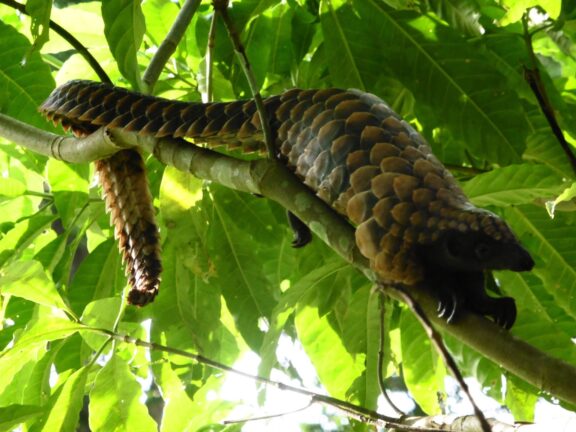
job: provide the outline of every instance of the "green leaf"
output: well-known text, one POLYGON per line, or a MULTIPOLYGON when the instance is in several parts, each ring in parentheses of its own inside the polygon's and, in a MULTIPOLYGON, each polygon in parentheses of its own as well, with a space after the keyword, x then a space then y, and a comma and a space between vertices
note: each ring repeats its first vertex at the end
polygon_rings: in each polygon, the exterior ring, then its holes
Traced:
POLYGON ((223 379, 221 376, 210 376, 194 394, 192 399, 187 393, 183 381, 171 367, 171 363, 163 360, 155 368, 155 377, 161 389, 164 399, 168 401, 163 412, 162 423, 160 431, 164 432, 192 430, 200 430, 203 426, 214 423, 220 423, 235 406, 232 402, 222 400, 217 404, 211 403, 210 398, 211 393, 220 391, 223 379), (182 415, 191 412, 195 412, 193 416, 182 415))
POLYGON ((42 423, 42 431, 48 432, 53 431, 72 432, 76 430, 78 424, 79 414, 82 407, 87 377, 91 367, 87 366, 77 370, 70 375, 51 398, 49 406, 49 412, 46 419, 42 423))
POLYGON ((554 220, 550 219, 545 209, 532 206, 508 207, 504 213, 504 217, 512 226, 515 232, 530 251, 536 251, 536 266, 532 272, 542 280, 546 289, 554 298, 557 304, 565 310, 572 318, 576 318, 576 251, 573 246, 573 240, 576 236, 575 215, 557 212, 554 220))
POLYGON ((49 0, 30 0, 26 2, 26 10, 30 15, 32 19, 31 24, 31 32, 34 38, 34 49, 38 50, 49 40, 49 24, 52 2, 49 0))
POLYGON ((132 0, 104 0, 102 3, 102 15, 105 24, 105 28, 104 32, 112 53, 118 64, 119 69, 122 74, 132 85, 137 90, 141 89, 141 79, 136 55, 142 42, 145 29, 145 25, 144 16, 141 9, 141 2, 132 0))
POLYGON ((383 68, 389 69, 415 96, 420 119, 433 127, 446 127, 454 137, 472 153, 478 157, 495 161, 503 165, 519 161, 525 146, 527 127, 522 107, 517 96, 506 87, 504 76, 484 58, 482 51, 469 44, 450 28, 426 16, 410 12, 396 12, 374 0, 355 1, 353 10, 348 3, 336 6, 340 2, 325 0, 325 8, 330 8, 332 19, 329 31, 342 35, 340 45, 336 46, 338 62, 330 70, 345 68, 343 73, 352 74, 352 81, 340 85, 370 88, 377 80, 383 68), (343 59, 348 59, 347 64, 342 64, 343 59))
POLYGON ((0 177, 0 197, 13 198, 23 195, 26 191, 26 186, 21 182, 15 179, 0 177))
POLYGON ((310 358, 316 369, 321 382, 331 395, 338 398, 345 398, 348 389, 363 372, 365 356, 361 354, 354 356, 347 352, 338 334, 331 328, 327 316, 320 318, 316 308, 306 306, 298 308, 295 320, 299 338, 307 354, 310 358), (326 352, 330 352, 330 361, 326 362, 326 352))
POLYGON ((2 378, 9 377, 13 374, 17 373, 24 365, 27 359, 34 359, 38 360, 37 356, 42 354, 43 349, 45 352, 46 342, 52 341, 69 337, 78 331, 85 329, 85 326, 72 322, 67 319, 62 317, 63 313, 56 309, 50 309, 43 307, 38 307, 39 313, 39 318, 35 321, 29 324, 25 331, 16 339, 14 344, 0 352, 0 366, 3 372, 2 378))
MULTIPOLYGON (((113 330, 118 320, 124 300, 120 297, 113 298, 107 298, 96 300, 88 304, 85 308, 80 321, 87 326, 113 330)), ((98 351, 109 338, 105 335, 91 332, 82 332, 82 336, 85 341, 94 351, 98 351)))
POLYGON ((121 431, 157 431, 157 425, 150 416, 145 405, 139 401, 142 395, 142 388, 130 371, 128 363, 117 355, 113 355, 106 365, 99 371, 90 394, 90 426, 92 430, 121 431))
POLYGON ((267 279, 259 257, 265 256, 266 249, 263 242, 261 248, 255 248, 253 243, 258 237, 265 238, 270 245, 272 227, 262 213, 255 213, 255 209, 248 205, 246 195, 228 191, 219 187, 217 196, 213 203, 213 217, 211 218, 209 243, 211 255, 215 266, 216 276, 211 282, 219 287, 226 301, 227 306, 235 319, 237 327, 246 341, 253 349, 258 350, 261 345, 263 334, 258 321, 264 319, 268 320, 276 302, 272 294, 279 291, 279 286, 273 285, 267 279), (259 233, 243 231, 234 225, 237 223, 242 224, 250 221, 253 227, 258 227, 259 233))
POLYGON ((522 164, 520 165, 512 165, 501 168, 497 168, 489 172, 477 175, 471 180, 463 184, 463 190, 473 203, 480 207, 492 205, 499 206, 507 206, 531 203, 538 199, 543 199, 554 196, 560 192, 564 187, 563 179, 547 166, 534 164, 522 164))
POLYGON ((42 211, 29 218, 17 223, 9 233, 0 239, 0 268, 6 264, 10 260, 22 257, 21 256, 34 241, 36 247, 41 246, 41 241, 43 237, 48 239, 49 234, 45 231, 56 218, 56 215, 49 215, 47 211, 42 211))
POLYGON ((368 72, 372 69, 362 64, 371 60, 370 56, 361 55, 356 49, 361 46, 363 41, 354 46, 356 41, 365 39, 361 22, 353 11, 340 1, 324 0, 321 4, 321 22, 326 45, 325 56, 335 85, 363 89, 367 88, 362 72, 368 72))
POLYGON ((437 392, 444 389, 443 379, 445 371, 434 350, 419 321, 408 311, 403 309, 400 323, 402 354, 402 362, 405 382, 411 394, 426 413, 432 415, 442 412, 438 403, 437 392))
POLYGON ((8 294, 24 298, 35 303, 50 307, 54 307, 66 311, 71 312, 57 290, 52 280, 39 262, 31 260, 13 262, 0 272, 0 292, 5 295, 8 294))
POLYGON ((100 244, 83 260, 73 278, 69 289, 68 296, 72 307, 76 314, 81 314, 85 307, 90 301, 113 296, 119 294, 126 285, 126 279, 122 265, 118 247, 112 239, 110 239, 100 244))
POLYGON ((40 416, 44 411, 43 407, 31 405, 22 405, 14 404, 0 408, 0 430, 5 431, 13 430, 18 426, 26 422, 28 422, 40 416))
MULTIPOLYGON (((40 104, 49 94, 54 87, 54 82, 48 66, 42 60, 38 52, 34 52, 26 57, 32 47, 27 39, 13 28, 0 22, 0 51, 2 55, 0 59, 0 111, 4 114, 11 116, 43 129, 54 130, 38 113, 37 108, 40 104)), ((41 160, 37 155, 36 159, 41 160)))

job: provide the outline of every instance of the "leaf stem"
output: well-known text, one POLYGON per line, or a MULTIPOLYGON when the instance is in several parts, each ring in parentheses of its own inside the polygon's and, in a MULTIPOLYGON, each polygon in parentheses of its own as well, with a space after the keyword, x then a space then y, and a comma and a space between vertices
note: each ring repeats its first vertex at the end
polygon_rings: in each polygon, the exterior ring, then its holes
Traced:
POLYGON ((252 68, 243 45, 240 40, 239 35, 228 13, 227 9, 229 0, 213 0, 213 8, 220 13, 241 65, 252 93, 257 109, 259 116, 264 137, 265 144, 267 149, 269 158, 275 159, 276 155, 274 149, 274 143, 271 129, 269 125, 263 101, 256 82, 252 68))
POLYGON ((524 39, 530 60, 530 67, 524 66, 524 76, 537 99, 540 107, 562 149, 566 155, 572 167, 573 172, 576 174, 576 157, 572 151, 570 144, 566 140, 556 118, 555 112, 548 95, 538 66, 538 62, 533 48, 532 39, 532 35, 529 30, 528 25, 528 18, 526 12, 522 18, 524 33, 524 39))

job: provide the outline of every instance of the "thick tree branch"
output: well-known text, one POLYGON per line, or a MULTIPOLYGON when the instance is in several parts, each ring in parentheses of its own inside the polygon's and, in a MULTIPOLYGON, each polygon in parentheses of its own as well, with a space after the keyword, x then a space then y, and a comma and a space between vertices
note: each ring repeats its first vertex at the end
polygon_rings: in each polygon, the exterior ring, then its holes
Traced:
MULTIPOLYGON (((361 255, 355 244, 354 227, 319 198, 284 166, 279 162, 267 159, 243 161, 202 148, 182 140, 166 139, 157 140, 139 136, 134 133, 111 130, 106 134, 97 132, 101 137, 110 136, 117 147, 136 146, 153 153, 162 162, 203 179, 214 181, 233 189, 262 195, 279 203, 309 225, 315 233, 342 257, 365 273, 374 282, 376 277, 370 270, 368 260, 361 255)), ((576 404, 576 368, 543 352, 520 340, 483 317, 465 312, 456 324, 449 324, 443 319, 437 317, 435 297, 422 286, 409 291, 435 326, 473 348, 492 361, 538 388, 568 403, 576 404)), ((36 139, 41 136, 55 137, 39 130, 37 136, 13 133, 10 122, 6 123, 6 116, 1 116, 0 121, 0 135, 30 149, 40 148, 36 139)), ((71 138, 55 150, 49 139, 43 141, 46 148, 42 153, 46 155, 57 154, 70 161, 67 146, 88 145, 89 141, 71 138)), ((110 151, 110 145, 95 138, 92 144, 95 148, 82 150, 93 154, 110 151)), ((399 299, 398 294, 392 290, 385 291, 394 298, 399 299)), ((25 126, 28 132, 36 128, 25 126)), ((82 163, 89 158, 81 158, 82 163)))

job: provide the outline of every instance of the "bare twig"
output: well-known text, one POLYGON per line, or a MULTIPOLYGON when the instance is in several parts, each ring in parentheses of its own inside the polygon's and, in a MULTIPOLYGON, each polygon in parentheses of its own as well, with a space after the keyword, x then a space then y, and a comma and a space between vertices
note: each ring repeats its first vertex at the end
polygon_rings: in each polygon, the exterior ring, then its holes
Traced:
POLYGON ((250 422, 264 420, 290 415, 303 411, 309 408, 314 403, 314 398, 311 398, 309 402, 305 406, 292 410, 280 413, 244 419, 228 420, 221 422, 225 425, 250 422))
POLYGON ((193 17, 202 0, 186 0, 168 33, 160 45, 149 64, 143 76, 143 82, 146 87, 145 92, 152 93, 154 87, 163 68, 176 49, 178 45, 193 17))
POLYGON ((208 37, 206 57, 206 102, 211 102, 213 98, 213 56, 215 44, 216 26, 216 22, 218 15, 218 10, 214 9, 214 12, 211 21, 208 37))
POLYGON ((395 405, 389 396, 384 381, 383 370, 385 353, 384 348, 385 336, 386 332, 384 323, 385 319, 385 295, 380 289, 378 293, 379 297, 379 309, 380 313, 379 326, 379 340, 378 363, 378 369, 377 373, 379 386, 382 394, 390 407, 401 417, 407 415, 395 405))
POLYGON ((107 329, 95 328, 87 328, 87 330, 94 331, 105 334, 116 340, 132 344, 154 350, 181 356, 198 362, 210 367, 223 371, 248 378, 261 383, 275 387, 281 390, 285 390, 311 397, 313 401, 331 405, 366 422, 376 424, 387 424, 396 425, 396 419, 382 415, 376 412, 330 396, 322 395, 306 389, 286 384, 263 377, 247 373, 218 362, 199 354, 197 354, 151 342, 144 341, 127 335, 121 335, 107 329))
POLYGON ((540 107, 562 149, 566 155, 572 167, 574 173, 576 174, 576 157, 572 151, 570 144, 566 140, 556 118, 555 112, 547 93, 546 89, 543 83, 535 53, 534 52, 532 42, 532 35, 529 31, 528 26, 528 18, 525 13, 522 19, 524 29, 524 39, 530 59, 530 67, 524 66, 524 76, 537 99, 540 107))
POLYGON ((410 308, 421 323, 429 338, 442 358, 445 364, 457 381, 469 400, 473 408, 475 414, 484 432, 491 432, 490 426, 486 418, 475 402, 463 377, 454 360, 446 348, 440 335, 435 329, 424 311, 411 295, 399 286, 391 286, 391 288, 397 292, 402 299, 410 308))
MULTIPOLYGON (((101 81, 104 82, 111 83, 111 80, 95 58, 90 53, 87 48, 70 33, 52 20, 49 21, 50 28, 68 42, 71 46, 77 50, 79 54, 83 57, 98 76, 101 81)), ((24 14, 29 15, 25 8, 25 6, 12 0, 0 0, 1 3, 13 8, 24 14)))
POLYGON ((258 111, 268 155, 271 159, 276 158, 274 147, 274 142, 271 129, 269 125, 264 105, 249 61, 245 49, 240 40, 240 38, 229 15, 227 10, 228 0, 213 0, 214 11, 218 11, 222 18, 237 55, 249 85, 258 111))

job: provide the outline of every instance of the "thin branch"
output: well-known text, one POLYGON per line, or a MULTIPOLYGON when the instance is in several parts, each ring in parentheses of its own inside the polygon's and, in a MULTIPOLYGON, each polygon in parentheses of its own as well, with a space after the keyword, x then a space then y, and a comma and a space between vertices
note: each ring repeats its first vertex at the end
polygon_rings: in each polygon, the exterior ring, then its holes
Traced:
POLYGON ((267 116, 261 95, 255 79, 253 71, 244 47, 241 42, 239 36, 229 15, 227 10, 228 0, 213 0, 213 6, 215 10, 219 12, 222 18, 239 60, 244 73, 246 77, 256 105, 260 120, 264 137, 265 144, 267 149, 269 158, 273 159, 277 157, 274 150, 274 142, 271 129, 268 122, 267 116))
POLYGON ((154 87, 163 68, 176 49, 191 21, 202 0, 186 0, 168 33, 160 45, 149 64, 143 76, 143 82, 146 87, 144 93, 152 93, 154 87))
POLYGON ((396 290, 399 295, 417 317, 426 332, 429 339, 434 345, 437 351, 440 355, 448 369, 457 381, 469 400, 473 408, 475 414, 484 432, 491 432, 490 426, 484 414, 477 405, 473 398, 465 381, 455 361, 448 351, 440 335, 435 329, 424 311, 420 306, 408 292, 398 286, 391 286, 392 289, 396 290))
MULTIPOLYGON (((77 50, 79 54, 83 57, 98 76, 101 81, 104 82, 111 83, 112 82, 104 70, 97 61, 90 53, 87 48, 70 33, 52 20, 49 20, 49 26, 50 28, 68 42, 71 46, 77 50)), ((1 3, 13 8, 26 15, 29 15, 25 8, 25 6, 12 0, 0 0, 1 3)))
POLYGON ((280 413, 275 414, 271 414, 263 416, 255 417, 245 419, 227 420, 221 422, 225 425, 243 423, 265 420, 286 416, 301 412, 307 409, 312 406, 315 399, 311 398, 309 402, 305 406, 292 410, 280 413))
POLYGON ((206 59, 206 102, 211 102, 213 98, 213 55, 215 46, 216 26, 216 22, 218 15, 218 11, 214 8, 214 13, 212 17, 208 37, 206 59))
POLYGON ((543 82, 541 74, 538 66, 538 62, 533 47, 532 40, 532 36, 529 31, 528 26, 528 19, 525 13, 522 19, 524 30, 524 39, 530 59, 530 67, 524 66, 524 76, 537 99, 541 110, 545 116, 552 130, 562 149, 566 155, 570 163, 574 173, 576 174, 576 158, 569 143, 565 139, 563 132, 557 121, 554 109, 552 105, 543 82))
POLYGON ((379 339, 378 362, 378 372, 377 370, 378 381, 381 392, 389 406, 401 417, 405 416, 406 414, 396 406, 389 396, 384 381, 383 371, 385 354, 384 346, 386 330, 385 329, 385 303, 384 293, 379 289, 379 309, 380 313, 379 326, 379 339))
POLYGON ((322 395, 306 389, 286 384, 263 377, 247 373, 231 367, 201 355, 151 342, 144 341, 127 335, 121 335, 107 329, 95 328, 87 328, 86 330, 99 332, 105 334, 115 340, 154 350, 181 356, 196 361, 212 368, 242 376, 264 384, 272 386, 281 390, 285 390, 311 397, 315 401, 333 406, 366 422, 374 424, 380 424, 385 423, 395 425, 397 420, 394 418, 382 415, 376 412, 330 396, 322 395))

